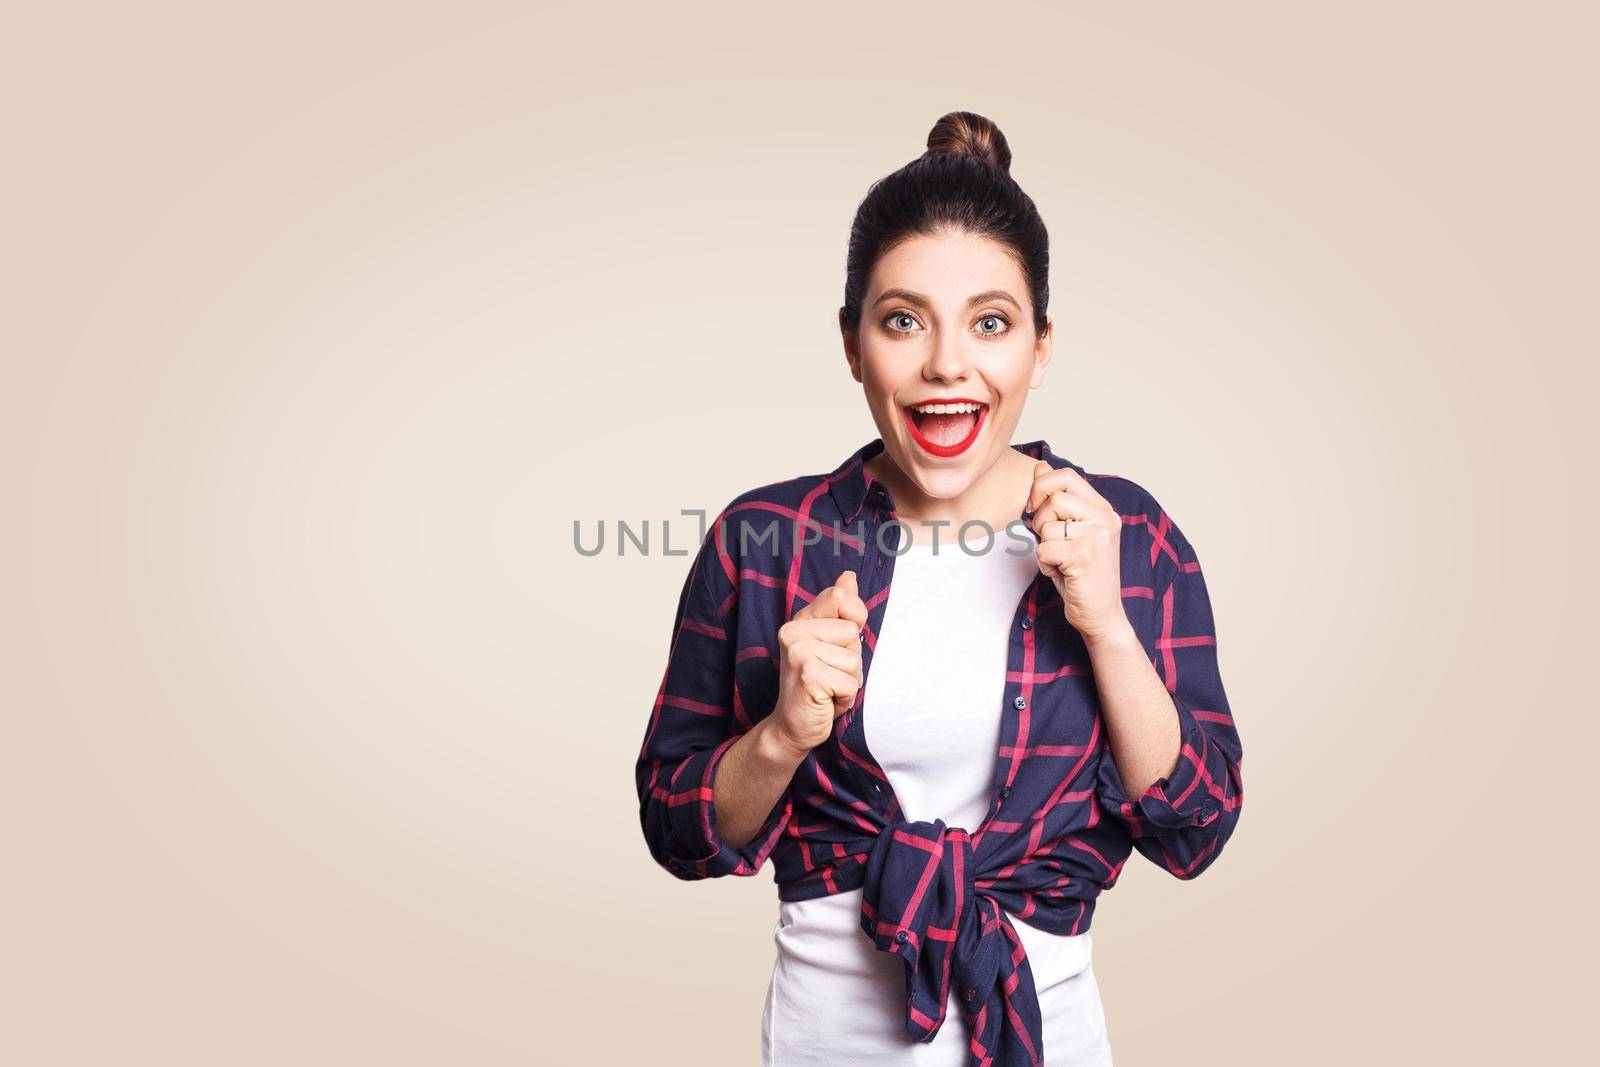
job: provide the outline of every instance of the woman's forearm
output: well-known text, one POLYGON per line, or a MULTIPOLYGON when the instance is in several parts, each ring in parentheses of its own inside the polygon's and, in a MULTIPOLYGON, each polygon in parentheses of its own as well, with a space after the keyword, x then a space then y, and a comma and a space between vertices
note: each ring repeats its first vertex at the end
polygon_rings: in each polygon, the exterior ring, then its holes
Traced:
POLYGON ((1139 797, 1153 783, 1171 774, 1177 766, 1182 744, 1177 708, 1131 626, 1087 643, 1109 745, 1129 798, 1139 797))
POLYGON ((718 837, 732 847, 742 847, 754 837, 792 779, 795 771, 809 753, 795 751, 772 733, 773 718, 769 716, 757 723, 729 748, 718 763, 713 780, 713 793, 718 837))

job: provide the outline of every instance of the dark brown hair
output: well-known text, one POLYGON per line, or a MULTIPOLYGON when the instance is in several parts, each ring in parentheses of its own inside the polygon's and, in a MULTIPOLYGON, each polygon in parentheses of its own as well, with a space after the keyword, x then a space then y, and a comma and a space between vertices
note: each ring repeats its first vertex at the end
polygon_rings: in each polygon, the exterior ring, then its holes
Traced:
POLYGON ((925 154, 872 184, 856 213, 849 236, 844 303, 839 312, 843 328, 859 329, 864 289, 873 266, 881 256, 906 238, 952 229, 965 231, 1003 243, 1017 261, 1029 289, 1037 334, 1046 329, 1048 302, 1048 234, 1033 201, 1010 176, 1011 151, 1003 134, 990 119, 970 112, 956 110, 941 117, 929 132, 925 154))

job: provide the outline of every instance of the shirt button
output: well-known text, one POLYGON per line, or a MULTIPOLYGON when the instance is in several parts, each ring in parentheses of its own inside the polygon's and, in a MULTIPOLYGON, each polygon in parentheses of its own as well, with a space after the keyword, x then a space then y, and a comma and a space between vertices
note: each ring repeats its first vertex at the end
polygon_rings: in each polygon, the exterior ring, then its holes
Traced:
POLYGON ((1020 625, 1023 630, 1030 630, 1033 625, 1032 619, 1029 617, 1024 617, 1021 621, 1020 625))
POLYGON ((1011 788, 1008 786, 1000 788, 999 794, 1002 799, 1007 798, 1011 792, 1011 788))
POLYGON ((977 989, 974 987, 968 987, 966 990, 966 997, 969 1002, 975 1000, 977 995, 977 989))
POLYGON ((1021 710, 1026 708, 1027 702, 1025 698, 1021 696, 1017 696, 1013 701, 1013 704, 1016 709, 1021 710))
POLYGON ((900 943, 906 942, 909 938, 909 933, 904 930, 898 930, 895 936, 895 940, 900 943))

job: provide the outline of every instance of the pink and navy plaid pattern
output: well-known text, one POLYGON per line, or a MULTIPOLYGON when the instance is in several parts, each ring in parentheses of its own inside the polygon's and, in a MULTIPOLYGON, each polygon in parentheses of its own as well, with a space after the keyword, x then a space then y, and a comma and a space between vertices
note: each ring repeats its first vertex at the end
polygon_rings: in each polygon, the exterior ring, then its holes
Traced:
MULTIPOLYGON (((1136 798, 1127 797, 1107 742, 1088 654, 1049 578, 1039 574, 1017 606, 1010 640, 993 800, 984 822, 972 828, 905 819, 889 781, 867 747, 862 723, 870 694, 871 656, 883 621, 900 537, 889 490, 863 464, 884 447, 877 437, 826 475, 805 476, 747 491, 724 507, 699 548, 677 607, 668 662, 635 768, 643 831, 652 858, 681 879, 755 875, 770 856, 781 901, 797 901, 862 888, 861 927, 877 948, 903 958, 907 977, 906 1034, 930 1042, 942 1024, 952 982, 971 1026, 970 1065, 1042 1065, 1041 1013, 1030 967, 1013 918, 1060 935, 1089 930, 1098 894, 1112 887, 1133 850, 1180 879, 1194 878, 1214 862, 1236 826, 1242 805, 1241 745, 1220 677, 1212 609, 1194 548, 1152 496, 1130 479, 1087 473, 1035 440, 1019 450, 1084 475, 1123 517, 1123 606, 1177 707, 1183 747, 1175 770, 1136 798), (717 837, 712 787, 719 759, 743 733, 772 710, 777 694, 777 629, 845 570, 854 568, 870 616, 862 640, 864 683, 851 710, 835 719, 833 736, 810 752, 753 840, 737 848, 717 837)), ((1016 545, 1002 529, 992 550, 1016 545)), ((950 533, 940 551, 957 551, 950 533)))

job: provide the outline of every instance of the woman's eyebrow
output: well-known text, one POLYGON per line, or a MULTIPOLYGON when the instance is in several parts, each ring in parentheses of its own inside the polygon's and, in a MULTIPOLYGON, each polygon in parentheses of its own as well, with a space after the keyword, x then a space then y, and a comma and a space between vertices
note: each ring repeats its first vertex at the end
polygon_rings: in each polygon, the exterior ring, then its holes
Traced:
MULTIPOLYGON (((892 288, 885 291, 873 302, 874 306, 886 300, 896 299, 930 308, 933 306, 926 296, 906 289, 892 288)), ((1021 304, 1005 290, 991 289, 973 295, 967 302, 968 307, 987 302, 1001 300, 1007 301, 1020 310, 1021 304)))

